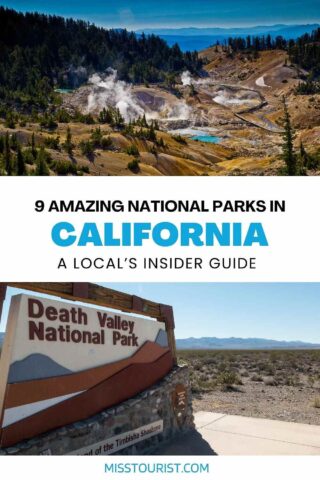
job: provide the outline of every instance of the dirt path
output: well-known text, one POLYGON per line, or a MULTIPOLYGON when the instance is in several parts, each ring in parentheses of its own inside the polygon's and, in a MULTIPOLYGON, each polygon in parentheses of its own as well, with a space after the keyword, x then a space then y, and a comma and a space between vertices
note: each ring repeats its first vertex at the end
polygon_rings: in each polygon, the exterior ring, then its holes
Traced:
MULTIPOLYGON (((264 130, 274 133, 282 133, 283 130, 277 125, 265 116, 260 110, 270 104, 268 102, 259 90, 246 86, 233 84, 229 84, 217 82, 210 85, 212 86, 226 88, 230 90, 240 91, 241 90, 246 90, 250 92, 254 92, 260 99, 260 103, 257 105, 251 106, 237 110, 233 107, 224 104, 224 108, 228 109, 234 116, 247 123, 252 126, 255 126, 264 130), (248 118, 247 114, 250 114, 250 117, 248 118), (260 114, 256 114, 257 111, 260 114)), ((209 94, 209 92, 206 88, 202 90, 207 94, 209 94)), ((256 82, 262 78, 263 80, 264 76, 261 76, 256 82)), ((264 84, 265 87, 268 86, 264 84)))

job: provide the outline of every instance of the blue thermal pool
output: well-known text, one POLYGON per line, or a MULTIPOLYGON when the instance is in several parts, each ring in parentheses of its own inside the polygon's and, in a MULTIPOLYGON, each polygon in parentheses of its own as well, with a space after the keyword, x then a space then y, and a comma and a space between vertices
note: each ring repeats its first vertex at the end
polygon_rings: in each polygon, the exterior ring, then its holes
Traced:
POLYGON ((193 140, 195 140, 208 143, 220 143, 218 142, 222 139, 220 137, 208 135, 195 135, 190 137, 193 140))
POLYGON ((63 94, 72 93, 73 91, 73 89, 63 88, 58 88, 54 90, 56 91, 55 92, 63 94))

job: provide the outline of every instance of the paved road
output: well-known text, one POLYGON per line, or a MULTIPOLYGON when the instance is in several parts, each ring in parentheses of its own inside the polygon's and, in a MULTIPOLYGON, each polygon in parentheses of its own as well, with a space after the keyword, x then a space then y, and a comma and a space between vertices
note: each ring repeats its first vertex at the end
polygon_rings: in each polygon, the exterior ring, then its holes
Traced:
POLYGON ((196 431, 183 437, 171 444, 163 447, 157 454, 162 455, 320 455, 320 426, 311 425, 255 418, 207 412, 197 412, 195 416, 196 431))

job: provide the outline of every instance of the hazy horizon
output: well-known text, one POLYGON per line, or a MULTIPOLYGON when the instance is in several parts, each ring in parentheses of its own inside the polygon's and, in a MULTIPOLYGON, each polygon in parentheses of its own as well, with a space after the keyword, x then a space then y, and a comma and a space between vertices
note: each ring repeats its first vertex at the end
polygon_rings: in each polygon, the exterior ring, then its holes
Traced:
POLYGON ((106 5, 102 0, 92 0, 88 2, 81 0, 70 0, 66 3, 58 3, 51 1, 32 0, 28 1, 22 0, 0 2, 3 6, 25 12, 36 12, 85 20, 107 28, 126 28, 130 30, 138 30, 150 28, 233 28, 238 27, 243 28, 257 26, 267 26, 280 24, 289 25, 295 25, 319 23, 320 19, 318 2, 313 0, 305 0, 301 13, 301 2, 294 0, 271 0, 266 4, 259 4, 254 0, 230 0, 226 4, 219 1, 199 0, 196 4, 191 0, 165 0, 161 2, 149 0, 143 0, 136 2, 125 0, 118 0, 117 4, 106 5))

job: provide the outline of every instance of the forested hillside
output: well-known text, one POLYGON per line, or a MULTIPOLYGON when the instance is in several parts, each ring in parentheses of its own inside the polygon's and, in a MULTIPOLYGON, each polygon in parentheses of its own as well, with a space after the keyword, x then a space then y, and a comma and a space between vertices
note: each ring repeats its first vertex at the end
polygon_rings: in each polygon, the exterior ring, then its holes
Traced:
POLYGON ((164 81, 168 76, 187 70, 195 72, 201 68, 201 63, 196 52, 182 53, 178 45, 169 47, 165 41, 154 35, 137 37, 134 33, 123 30, 107 30, 86 22, 54 16, 48 16, 36 13, 20 13, 0 6, 0 100, 3 106, 11 104, 25 108, 32 106, 45 108, 52 97, 54 87, 72 88, 84 82, 90 73, 104 71, 109 67, 116 69, 119 78, 136 83, 164 81))
POLYGON ((243 51, 248 51, 257 52, 267 50, 286 50, 288 53, 290 61, 300 67, 310 71, 315 77, 320 75, 320 27, 311 34, 306 33, 295 40, 285 40, 282 36, 278 36, 273 40, 270 35, 265 36, 249 36, 246 38, 229 38, 228 45, 232 52, 243 51))

